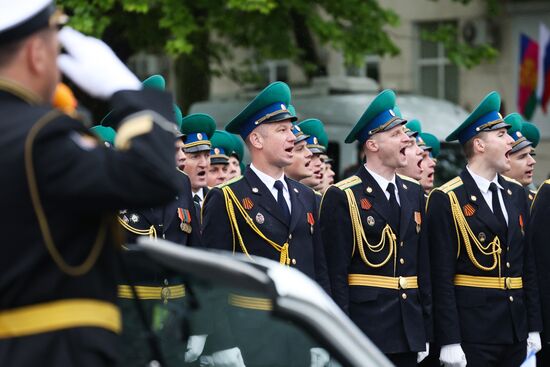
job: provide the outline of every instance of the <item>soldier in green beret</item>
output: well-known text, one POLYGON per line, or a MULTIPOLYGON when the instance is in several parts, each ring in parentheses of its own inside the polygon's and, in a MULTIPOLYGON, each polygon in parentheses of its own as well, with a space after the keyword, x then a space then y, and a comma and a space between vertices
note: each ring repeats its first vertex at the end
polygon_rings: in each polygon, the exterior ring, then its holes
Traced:
POLYGON ((414 119, 409 121, 405 125, 405 131, 409 138, 409 142, 405 152, 407 159, 407 163, 405 167, 400 167, 395 171, 402 176, 406 176, 415 180, 420 180, 422 172, 421 163, 423 150, 418 146, 421 142, 417 139, 421 130, 421 125, 420 120, 414 119))
POLYGON ((503 174, 519 182, 525 189, 530 206, 536 194, 536 190, 531 190, 530 186, 533 182, 533 178, 536 161, 534 157, 534 150, 533 146, 536 146, 538 142, 537 135, 531 134, 531 138, 536 141, 530 141, 524 133, 530 134, 533 131, 539 132, 536 126, 523 120, 522 116, 517 113, 511 113, 505 117, 505 121, 512 126, 507 132, 514 140, 510 154, 510 169, 504 172, 503 174))
POLYGON ((208 171, 208 179, 207 177, 208 186, 212 187, 223 183, 228 180, 229 152, 231 152, 233 148, 233 139, 227 131, 216 130, 211 139, 212 147, 210 153, 210 165, 208 171))
POLYGON ((306 119, 298 124, 303 133, 310 136, 306 140, 306 147, 312 154, 311 160, 309 164, 309 167, 312 172, 312 175, 301 180, 300 182, 318 192, 322 187, 323 183, 324 165, 320 156, 326 152, 326 147, 328 144, 328 137, 321 120, 311 118, 313 119, 306 119))

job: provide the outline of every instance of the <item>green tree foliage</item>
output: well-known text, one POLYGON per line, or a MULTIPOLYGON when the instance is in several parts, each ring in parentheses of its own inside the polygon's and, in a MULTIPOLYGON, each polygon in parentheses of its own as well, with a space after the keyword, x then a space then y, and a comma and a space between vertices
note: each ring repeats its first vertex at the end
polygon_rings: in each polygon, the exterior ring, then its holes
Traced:
MULTIPOLYGON (((223 74, 242 83, 251 81, 250 66, 264 59, 290 59, 301 65, 308 77, 326 74, 326 66, 319 52, 319 45, 329 45, 341 51, 348 64, 360 64, 366 54, 396 55, 399 51, 387 31, 390 27, 398 25, 399 19, 394 10, 382 8, 377 0, 129 0, 56 0, 71 17, 70 24, 79 30, 105 39, 123 60, 138 51, 169 54, 176 58, 176 71, 178 75, 178 95, 185 111, 194 101, 208 99, 211 75, 223 74), (253 56, 237 67, 228 67, 236 49, 240 47, 253 50, 253 56)), ((435 41, 442 42, 450 49, 449 56, 457 64, 470 67, 495 53, 490 49, 475 50, 464 44, 457 43, 452 29, 444 29, 426 36, 435 41)), ((466 3, 470 0, 454 0, 466 3)))

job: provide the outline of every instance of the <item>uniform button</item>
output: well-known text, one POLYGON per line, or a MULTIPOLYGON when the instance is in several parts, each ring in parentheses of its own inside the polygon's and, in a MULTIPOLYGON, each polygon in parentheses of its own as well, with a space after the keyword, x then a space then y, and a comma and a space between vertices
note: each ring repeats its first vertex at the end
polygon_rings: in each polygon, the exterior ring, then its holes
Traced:
POLYGON ((296 265, 296 259, 292 259, 292 261, 291 259, 292 265, 296 265))
POLYGON ((509 252, 510 251, 510 247, 508 245, 507 247, 507 251, 509 252))
POLYGON ((508 262, 506 262, 506 267, 509 268, 510 268, 510 263, 508 262))
POLYGON ((288 237, 290 241, 292 238, 292 234, 291 235, 290 233, 288 237))
POLYGON ((405 299, 403 300, 407 299, 407 294, 406 293, 402 293, 402 299, 405 299))
POLYGON ((510 302, 513 302, 514 300, 513 296, 510 296, 509 298, 510 302))
POLYGON ((402 258, 400 258, 399 262, 401 263, 399 264, 404 264, 405 262, 406 261, 402 258))
POLYGON ((403 241, 401 241, 400 244, 401 247, 403 247, 403 241))

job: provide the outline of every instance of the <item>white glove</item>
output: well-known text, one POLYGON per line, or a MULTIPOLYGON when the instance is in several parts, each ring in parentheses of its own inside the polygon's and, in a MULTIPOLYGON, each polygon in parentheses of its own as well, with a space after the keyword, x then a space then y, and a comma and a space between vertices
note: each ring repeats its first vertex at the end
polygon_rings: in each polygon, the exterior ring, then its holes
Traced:
POLYGON ((534 355, 535 354, 541 350, 542 346, 541 340, 539 332, 529 332, 527 340, 527 355, 529 355, 531 351, 534 355))
POLYGON ((322 348, 316 347, 310 349, 310 354, 311 358, 310 367, 326 367, 330 360, 330 356, 328 352, 324 349, 322 348))
POLYGON ((196 361, 202 353, 208 335, 193 335, 189 337, 187 344, 187 349, 185 355, 185 362, 188 363, 196 361))
POLYGON ((58 65, 62 72, 74 82, 83 90, 94 97, 106 99, 110 98, 115 92, 123 90, 139 90, 142 86, 139 80, 118 58, 110 48, 102 40, 87 36, 69 27, 64 27, 58 34, 59 41, 68 54, 59 54, 57 61, 58 65))
POLYGON ((440 353, 439 359, 442 364, 446 367, 465 367, 467 364, 466 357, 460 345, 461 344, 451 344, 449 345, 442 346, 440 353))
POLYGON ((212 354, 212 358, 215 366, 218 367, 245 367, 245 365, 240 350, 237 346, 233 348, 224 350, 216 352, 212 354))
POLYGON ((426 347, 425 351, 418 352, 417 357, 417 363, 419 363, 426 358, 429 354, 429 344, 430 343, 426 342, 426 347))

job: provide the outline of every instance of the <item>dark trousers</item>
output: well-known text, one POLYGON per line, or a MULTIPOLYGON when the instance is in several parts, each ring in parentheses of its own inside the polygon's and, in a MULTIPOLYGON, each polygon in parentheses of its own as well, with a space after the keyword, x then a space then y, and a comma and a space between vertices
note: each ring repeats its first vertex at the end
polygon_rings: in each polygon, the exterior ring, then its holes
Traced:
POLYGON ((491 366, 498 367, 517 367, 522 364, 526 357, 527 350, 526 341, 522 341, 511 345, 466 343, 461 343, 462 348, 465 353, 468 367, 487 367, 491 366))
POLYGON ((386 354, 386 357, 397 367, 416 367, 417 365, 417 353, 415 352, 408 352, 406 353, 398 353, 386 354))

